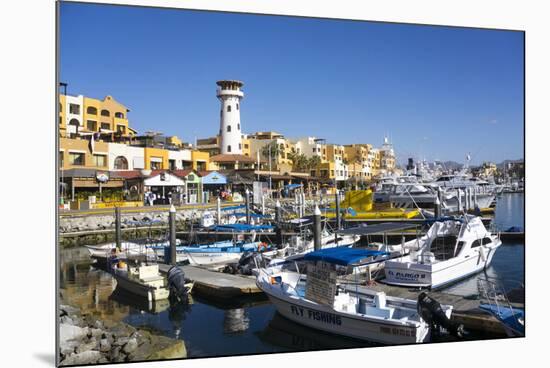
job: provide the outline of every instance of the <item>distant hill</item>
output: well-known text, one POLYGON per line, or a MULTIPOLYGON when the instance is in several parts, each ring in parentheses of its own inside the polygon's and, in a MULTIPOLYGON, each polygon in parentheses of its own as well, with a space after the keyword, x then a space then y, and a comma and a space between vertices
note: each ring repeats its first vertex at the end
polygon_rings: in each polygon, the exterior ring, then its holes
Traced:
POLYGON ((524 161, 524 159, 519 159, 515 160, 505 160, 502 162, 498 164, 497 163, 497 168, 502 170, 506 164, 511 163, 525 162, 524 161))

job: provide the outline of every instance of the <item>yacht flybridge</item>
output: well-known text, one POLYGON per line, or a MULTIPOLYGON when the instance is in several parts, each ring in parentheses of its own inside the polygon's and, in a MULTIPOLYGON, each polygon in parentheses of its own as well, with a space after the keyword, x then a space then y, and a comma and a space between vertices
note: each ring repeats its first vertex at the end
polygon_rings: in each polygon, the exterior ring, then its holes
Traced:
POLYGON ((408 255, 392 260, 385 261, 385 280, 387 284, 412 287, 438 288, 469 276, 482 270, 489 266, 497 249, 502 243, 498 235, 492 235, 484 226, 480 217, 465 215, 458 218, 447 219, 443 221, 436 221, 425 235, 418 239, 416 246, 411 249, 408 255))

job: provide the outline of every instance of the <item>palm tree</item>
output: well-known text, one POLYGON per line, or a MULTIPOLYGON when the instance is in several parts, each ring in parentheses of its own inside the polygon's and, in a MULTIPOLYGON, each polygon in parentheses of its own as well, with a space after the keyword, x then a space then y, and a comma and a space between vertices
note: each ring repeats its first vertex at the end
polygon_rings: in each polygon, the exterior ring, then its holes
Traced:
POLYGON ((281 152, 279 146, 276 141, 273 141, 268 144, 262 147, 261 150, 261 155, 265 158, 269 160, 270 160, 270 164, 274 162, 280 154, 281 152))
POLYGON ((311 170, 318 167, 321 163, 321 159, 320 157, 315 155, 316 156, 313 156, 308 159, 305 160, 307 160, 307 164, 306 166, 308 170, 311 170))

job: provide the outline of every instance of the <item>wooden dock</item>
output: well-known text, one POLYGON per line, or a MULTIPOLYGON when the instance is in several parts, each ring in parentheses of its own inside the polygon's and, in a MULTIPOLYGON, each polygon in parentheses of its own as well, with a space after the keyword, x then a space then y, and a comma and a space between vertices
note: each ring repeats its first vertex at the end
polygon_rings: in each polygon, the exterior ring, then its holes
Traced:
MULTIPOLYGON (((190 282, 194 282, 193 291, 203 296, 221 299, 228 299, 246 296, 260 295, 264 293, 257 287, 254 276, 235 275, 229 274, 189 265, 179 266, 185 274, 185 276, 190 282)), ((162 273, 167 273, 171 266, 160 263, 159 268, 162 273)))
MULTIPOLYGON (((184 272, 187 280, 194 283, 193 292, 205 297, 220 300, 228 300, 263 295, 263 293, 256 285, 254 276, 233 275, 195 266, 185 265, 180 267, 184 272)), ((505 336, 505 332, 500 322, 490 315, 479 309, 479 300, 475 298, 447 293, 443 291, 428 291, 428 294, 440 303, 453 306, 452 321, 463 324, 466 329, 487 335, 497 337, 505 336)), ((388 285, 379 282, 367 287, 372 290, 382 291, 391 296, 416 300, 420 292, 419 290, 388 285)), ((349 290, 363 289, 367 286, 350 283, 345 287, 349 290)), ((159 268, 162 273, 167 273, 171 266, 160 263, 159 268)), ((513 306, 523 308, 524 304, 512 303, 513 306)))

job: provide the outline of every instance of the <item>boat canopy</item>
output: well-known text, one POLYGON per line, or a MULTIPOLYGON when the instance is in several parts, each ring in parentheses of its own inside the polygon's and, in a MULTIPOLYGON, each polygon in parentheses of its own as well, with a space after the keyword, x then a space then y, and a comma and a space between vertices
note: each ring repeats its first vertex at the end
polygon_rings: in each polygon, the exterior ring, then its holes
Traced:
POLYGON ((260 225, 238 224, 226 224, 224 225, 218 225, 214 227, 215 232, 216 231, 244 231, 265 230, 270 230, 274 229, 274 226, 268 225, 260 225))
POLYGON ((308 253, 304 256, 304 260, 309 261, 322 261, 344 266, 361 264, 362 263, 368 263, 372 261, 371 257, 390 255, 387 252, 356 248, 338 247, 328 248, 315 251, 308 253))
POLYGON ((288 184, 283 187, 288 190, 293 190, 299 188, 303 186, 302 184, 288 184))
POLYGON ((377 234, 401 230, 417 228, 421 224, 409 223, 378 223, 380 224, 375 224, 363 226, 358 226, 340 230, 337 231, 338 234, 347 235, 364 235, 377 234))
POLYGON ((225 207, 221 208, 222 211, 239 210, 238 209, 246 208, 246 205, 235 205, 237 206, 233 206, 225 207))

